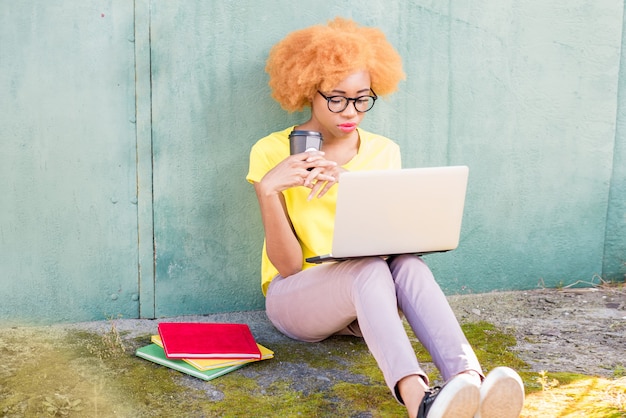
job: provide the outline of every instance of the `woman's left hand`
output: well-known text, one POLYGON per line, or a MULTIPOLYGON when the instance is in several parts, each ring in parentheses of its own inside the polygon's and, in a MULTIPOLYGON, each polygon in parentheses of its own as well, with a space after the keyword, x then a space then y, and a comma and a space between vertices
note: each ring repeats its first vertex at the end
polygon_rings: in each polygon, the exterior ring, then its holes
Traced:
MULTIPOLYGON (((311 188, 311 191, 307 199, 310 200, 314 197, 320 198, 326 194, 331 187, 339 181, 340 174, 347 171, 343 168, 337 165, 328 166, 329 165, 316 166, 311 170, 309 175, 305 180, 304 186, 311 188), (317 177, 321 174, 329 176, 334 180, 321 180, 317 177)), ((311 162, 323 159, 325 158, 316 153, 312 153, 312 157, 306 160, 311 162)))

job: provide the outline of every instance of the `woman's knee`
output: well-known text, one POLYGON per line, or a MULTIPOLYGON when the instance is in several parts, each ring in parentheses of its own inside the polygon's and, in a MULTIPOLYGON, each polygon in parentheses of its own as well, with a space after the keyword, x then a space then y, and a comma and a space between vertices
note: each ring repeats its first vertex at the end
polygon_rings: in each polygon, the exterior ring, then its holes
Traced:
POLYGON ((376 256, 372 256, 368 257, 360 257, 349 261, 357 265, 363 267, 367 266, 373 268, 384 268, 386 263, 384 259, 380 257, 376 256))
POLYGON ((390 274, 389 266, 383 258, 375 256, 371 257, 365 257, 349 261, 353 263, 351 267, 357 272, 356 276, 372 276, 374 277, 389 276, 390 274))
POLYGON ((351 267, 355 273, 354 276, 354 284, 360 288, 365 288, 369 289, 374 288, 393 288, 393 279, 388 265, 385 260, 379 257, 364 257, 350 262, 354 264, 351 267))
POLYGON ((422 258, 411 254, 402 255, 396 256, 389 260, 389 269, 393 272, 395 277, 395 272, 402 270, 408 270, 418 275, 432 275, 430 268, 427 265, 422 259, 422 258))

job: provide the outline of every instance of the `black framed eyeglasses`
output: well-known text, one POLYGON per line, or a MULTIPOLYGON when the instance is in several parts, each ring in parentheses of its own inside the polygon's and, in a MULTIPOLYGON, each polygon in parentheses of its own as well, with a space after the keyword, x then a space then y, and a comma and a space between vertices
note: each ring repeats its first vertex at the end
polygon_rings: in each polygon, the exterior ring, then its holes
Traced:
POLYGON ((318 93, 326 100, 329 111, 336 113, 341 113, 346 109, 350 102, 352 102, 357 112, 363 113, 369 111, 374 105, 378 97, 375 92, 371 89, 372 95, 365 95, 354 98, 351 98, 343 96, 327 96, 318 90, 318 93))

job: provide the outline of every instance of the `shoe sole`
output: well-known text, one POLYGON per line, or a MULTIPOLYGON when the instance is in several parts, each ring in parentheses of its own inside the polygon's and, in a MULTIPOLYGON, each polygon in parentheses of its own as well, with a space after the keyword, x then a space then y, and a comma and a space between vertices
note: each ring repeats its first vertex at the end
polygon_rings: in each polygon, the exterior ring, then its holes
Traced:
POLYGON ((478 387, 472 377, 468 375, 463 374, 455 377, 446 384, 437 396, 437 398, 431 407, 427 415, 428 418, 472 418, 477 410, 480 402, 480 392, 478 387))
POLYGON ((523 384, 518 374, 510 368, 504 367, 498 367, 488 374, 480 390, 481 397, 479 409, 474 418, 518 418, 523 408, 524 400, 524 389, 523 384))

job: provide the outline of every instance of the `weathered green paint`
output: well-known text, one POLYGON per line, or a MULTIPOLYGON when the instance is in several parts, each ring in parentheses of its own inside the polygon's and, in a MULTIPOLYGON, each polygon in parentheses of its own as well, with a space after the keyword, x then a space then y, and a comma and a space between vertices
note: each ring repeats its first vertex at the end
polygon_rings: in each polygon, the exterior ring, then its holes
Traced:
POLYGON ((0 312, 3 323, 24 322, 77 321, 119 315, 130 317, 138 315, 137 289, 137 226, 134 103, 134 46, 129 40, 133 33, 133 4, 126 1, 59 1, 47 2, 1 0, 0 5, 0 276, 2 297, 0 312))
POLYGON ((186 2, 186 8, 171 2, 152 2, 151 9, 152 104, 154 160, 154 230, 156 251, 156 316, 257 308, 262 307, 262 296, 259 291, 259 257, 261 235, 255 200, 245 179, 249 147, 255 135, 249 115, 259 115, 268 101, 263 74, 263 56, 268 46, 262 34, 262 25, 250 23, 260 10, 256 10, 249 15, 245 12, 246 2, 198 2, 186 2))
POLYGON ((135 32, 134 37, 135 53, 136 101, 137 154, 138 248, 139 312, 141 317, 150 318, 155 316, 154 246, 153 199, 152 136, 150 37, 150 17, 149 0, 135 0, 135 32))
POLYGON ((469 291, 533 287, 539 284, 550 286, 582 280, 590 281, 595 274, 602 274, 607 206, 615 141, 625 141, 615 136, 615 123, 623 2, 538 2, 506 2, 450 3, 436 11, 419 7, 402 14, 406 21, 423 23, 401 26, 412 32, 400 44, 416 45, 417 51, 407 54, 409 78, 395 106, 406 110, 410 122, 400 127, 408 165, 463 163, 470 166, 470 185, 461 247, 453 254, 433 257, 445 288, 454 292, 465 286, 469 291))
MULTIPOLYGON (((613 171, 610 182, 611 186, 608 205, 608 217, 606 229, 604 261, 603 270, 604 276, 626 280, 626 19, 623 20, 621 59, 619 82, 616 138, 613 156, 613 171)), ((626 16, 626 1, 624 7, 624 16, 626 16)))
POLYGON ((147 317, 262 308, 263 300, 259 288, 259 261, 262 231, 252 187, 245 182, 249 147, 262 135, 303 119, 307 115, 284 113, 270 97, 263 65, 270 47, 290 31, 342 15, 383 29, 404 58, 407 78, 395 95, 379 102, 363 126, 396 139, 402 147, 405 167, 467 163, 471 171, 461 247, 453 253, 428 257, 446 292, 520 289, 591 280, 594 275, 620 279, 626 272, 626 152, 624 3, 618 0, 541 2, 537 0, 472 2, 272 1, 57 0, 48 2, 0 0, 0 283, 3 297, 0 318, 9 323, 95 320, 106 316, 147 317))

